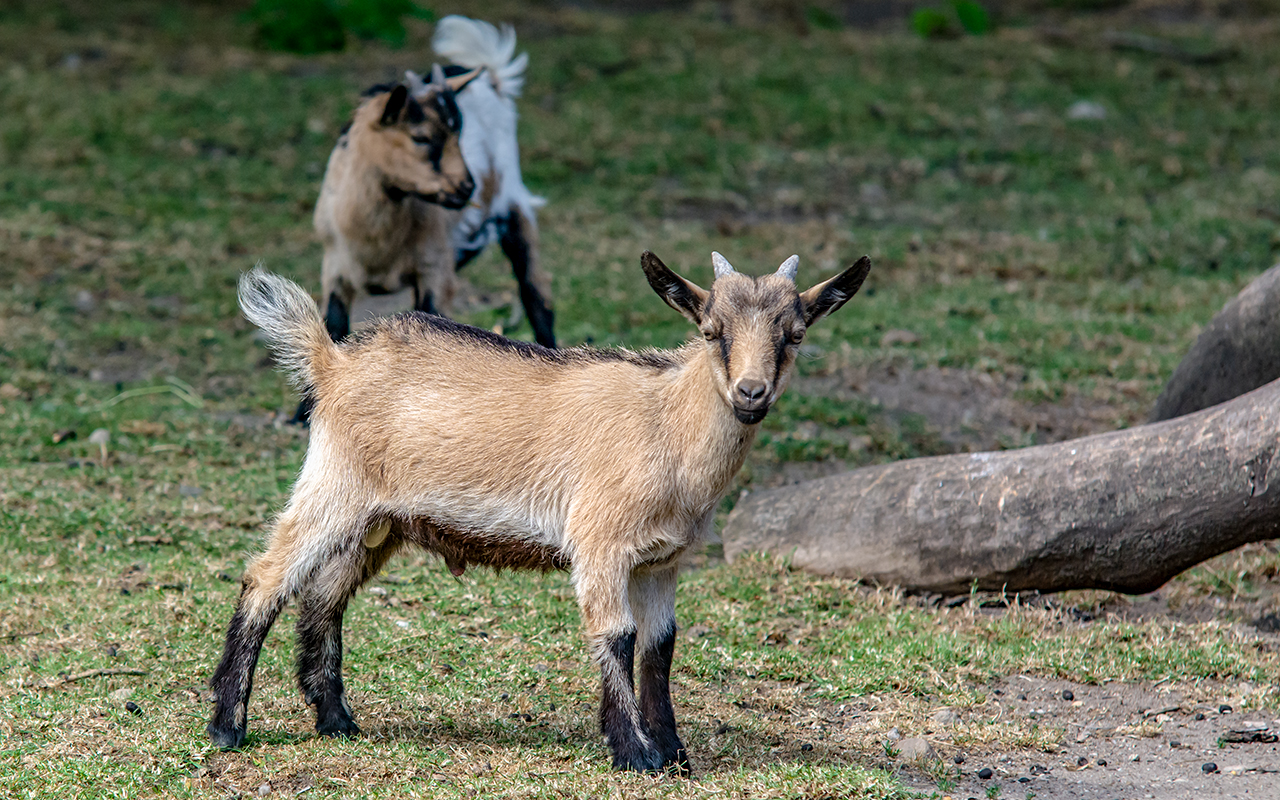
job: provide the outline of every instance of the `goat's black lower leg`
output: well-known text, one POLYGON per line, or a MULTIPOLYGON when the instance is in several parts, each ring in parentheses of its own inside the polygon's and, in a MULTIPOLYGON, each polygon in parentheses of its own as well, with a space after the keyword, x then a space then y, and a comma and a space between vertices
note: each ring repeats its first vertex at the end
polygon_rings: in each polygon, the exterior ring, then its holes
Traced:
POLYGON ((611 639, 601 657, 602 693, 600 720, 602 732, 612 752, 614 768, 619 770, 656 771, 663 767, 663 757, 655 747, 635 699, 633 673, 636 635, 634 631, 611 639))
POLYGON ((536 254, 529 237, 532 232, 524 218, 518 211, 513 211, 510 215, 500 240, 502 250, 511 263, 519 288, 520 298, 538 343, 548 347, 556 347, 556 342, 553 330, 554 314, 537 283, 536 254))
POLYGON ((397 537, 374 549, 355 548, 336 555, 315 575, 301 596, 297 626, 297 659, 298 681, 306 702, 315 708, 317 732, 324 736, 354 736, 360 733, 346 698, 342 672, 343 651, 342 622, 349 600, 363 583, 377 573, 398 547, 397 537))
POLYGON ((691 771, 687 752, 677 733, 673 707, 670 696, 669 681, 676 637, 676 627, 673 622, 665 633, 641 654, 638 672, 640 709, 655 746, 661 754, 664 767, 674 767, 679 774, 690 775, 691 771))
POLYGON ((216 746, 226 749, 242 746, 247 730, 247 705, 252 687, 253 676, 260 651, 266 635, 283 605, 283 600, 273 602, 266 607, 257 607, 248 601, 249 589, 246 583, 229 626, 223 656, 210 682, 214 697, 215 709, 206 731, 216 746))
POLYGON ((342 675, 342 620, 346 605, 346 598, 338 605, 326 604, 319 598, 307 598, 301 603, 297 625, 297 667, 299 684, 307 703, 315 708, 317 733, 326 736, 354 736, 360 733, 346 699, 342 675))

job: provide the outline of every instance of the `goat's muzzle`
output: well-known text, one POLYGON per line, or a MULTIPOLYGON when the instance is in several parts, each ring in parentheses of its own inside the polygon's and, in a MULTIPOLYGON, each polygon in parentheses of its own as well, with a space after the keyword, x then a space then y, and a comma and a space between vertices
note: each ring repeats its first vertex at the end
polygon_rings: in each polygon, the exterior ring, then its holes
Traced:
POLYGON ((751 379, 739 380, 734 389, 732 404, 735 416, 739 421, 745 424, 755 424, 763 420, 769 410, 769 385, 762 381, 751 379))
POLYGON ((464 181, 460 182, 451 192, 442 192, 438 201, 440 205, 452 209, 456 209, 464 207, 468 203, 475 188, 474 180, 469 177, 464 181))

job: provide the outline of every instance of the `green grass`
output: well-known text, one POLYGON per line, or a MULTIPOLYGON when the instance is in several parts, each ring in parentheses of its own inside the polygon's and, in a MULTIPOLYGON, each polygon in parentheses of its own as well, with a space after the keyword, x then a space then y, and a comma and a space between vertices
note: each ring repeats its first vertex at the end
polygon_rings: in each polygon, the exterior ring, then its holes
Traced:
MULTIPOLYGON (((252 29, 212 4, 9 4, 0 9, 0 796, 149 797, 276 790, 336 796, 697 796, 704 789, 752 796, 900 795, 881 731, 900 724, 905 732, 939 704, 970 710, 969 746, 1054 747, 1062 732, 983 717, 984 685, 1016 671, 1089 682, 1225 680, 1274 687, 1275 649, 1260 648, 1226 623, 1073 623, 1067 615, 1025 607, 995 613, 929 609, 889 592, 789 572, 784 563, 753 559, 688 573, 677 608, 683 628, 674 680, 678 715, 702 782, 613 775, 594 726, 595 677, 585 657, 565 576, 468 574, 457 582, 427 559, 401 558, 353 605, 346 630, 355 712, 369 736, 354 742, 317 741, 293 685, 288 611, 263 651, 252 714, 250 746, 223 755, 206 744, 204 685, 220 647, 244 560, 283 501, 305 450, 305 433, 274 423, 296 401, 237 312, 235 278, 258 261, 315 289, 320 252, 309 216, 332 139, 364 86, 426 64, 430 25, 409 19, 406 47, 355 44, 345 54, 287 56, 252 50, 252 29), (142 715, 129 714, 111 692, 131 688, 142 715), (128 668, 146 675, 59 676, 128 668), (106 460, 91 433, 106 429, 106 460)), ((691 332, 650 292, 637 265, 643 248, 704 284, 710 280, 709 250, 723 251, 743 271, 774 269, 789 253, 801 254, 801 281, 812 283, 868 252, 875 265, 863 294, 813 331, 801 363, 802 377, 765 423, 738 490, 785 479, 791 467, 854 465, 947 451, 925 420, 805 388, 887 361, 1016 376, 1025 403, 1101 397, 1122 424, 1138 421, 1202 324, 1276 255, 1280 211, 1280 53, 1273 18, 1197 31, 1240 55, 1215 67, 1042 40, 1029 28, 1008 27, 988 36, 925 42, 906 31, 870 34, 815 25, 806 38, 782 26, 726 22, 703 6, 692 12, 624 16, 569 8, 505 5, 483 14, 513 22, 531 57, 525 97, 520 102, 525 181, 550 201, 540 217, 544 261, 554 275, 558 333, 569 344, 675 346, 691 332), (1068 121, 1073 102, 1102 104, 1109 116, 1099 121, 1068 121), (885 331, 909 329, 916 344, 880 344, 885 331)), ((1180 585, 1186 595, 1253 596, 1276 580, 1276 557, 1270 550, 1193 571, 1180 585)), ((491 328, 507 316, 514 282, 497 254, 488 254, 464 273, 487 300, 460 315, 491 328)), ((1068 20, 1069 29, 1085 36, 1097 19, 1068 20)), ((1275 703, 1273 687, 1249 701, 1275 703)))

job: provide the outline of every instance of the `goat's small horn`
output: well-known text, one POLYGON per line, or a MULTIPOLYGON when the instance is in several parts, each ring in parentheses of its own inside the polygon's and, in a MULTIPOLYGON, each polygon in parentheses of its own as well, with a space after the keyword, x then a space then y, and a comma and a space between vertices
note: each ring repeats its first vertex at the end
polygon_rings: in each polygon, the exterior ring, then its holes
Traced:
POLYGON ((794 254, 783 262, 777 271, 777 274, 782 276, 793 282, 796 278, 799 264, 799 256, 794 254))
POLYGON ((715 279, 719 279, 735 272, 732 266, 719 252, 712 251, 712 259, 715 279))
POLYGON ((405 78, 411 93, 416 97, 423 95, 429 88, 428 84, 424 81, 422 76, 412 70, 406 70, 405 74, 405 78))
POLYGON ((438 63, 433 64, 431 76, 431 85, 435 88, 442 90, 446 87, 444 71, 438 63))

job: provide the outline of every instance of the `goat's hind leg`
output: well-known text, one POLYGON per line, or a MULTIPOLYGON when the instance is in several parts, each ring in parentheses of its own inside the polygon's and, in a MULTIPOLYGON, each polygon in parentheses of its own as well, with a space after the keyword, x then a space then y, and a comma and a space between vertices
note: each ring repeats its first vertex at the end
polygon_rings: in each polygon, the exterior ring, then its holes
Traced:
POLYGON ((216 708, 206 730, 214 744, 225 749, 243 745, 247 730, 247 709, 255 668, 263 642, 280 611, 306 577, 306 571, 298 569, 297 523, 286 516, 277 526, 270 548, 247 568, 242 583, 242 591, 228 628, 223 656, 210 682, 216 708))
POLYGON ((674 612, 678 565, 672 564, 635 571, 631 578, 629 591, 631 603, 638 622, 636 648, 638 652, 638 698, 640 711, 655 745, 661 754, 664 768, 673 767, 678 774, 689 776, 691 771, 687 752, 677 733, 673 707, 670 696, 669 681, 677 629, 674 612))
POLYGON ((360 733, 346 699, 342 674, 342 621, 349 599, 364 582, 375 575, 398 547, 388 542, 370 551, 361 543, 339 554, 320 571, 302 594, 297 625, 297 661, 298 681, 306 702, 315 708, 317 732, 323 736, 354 736, 360 733))

